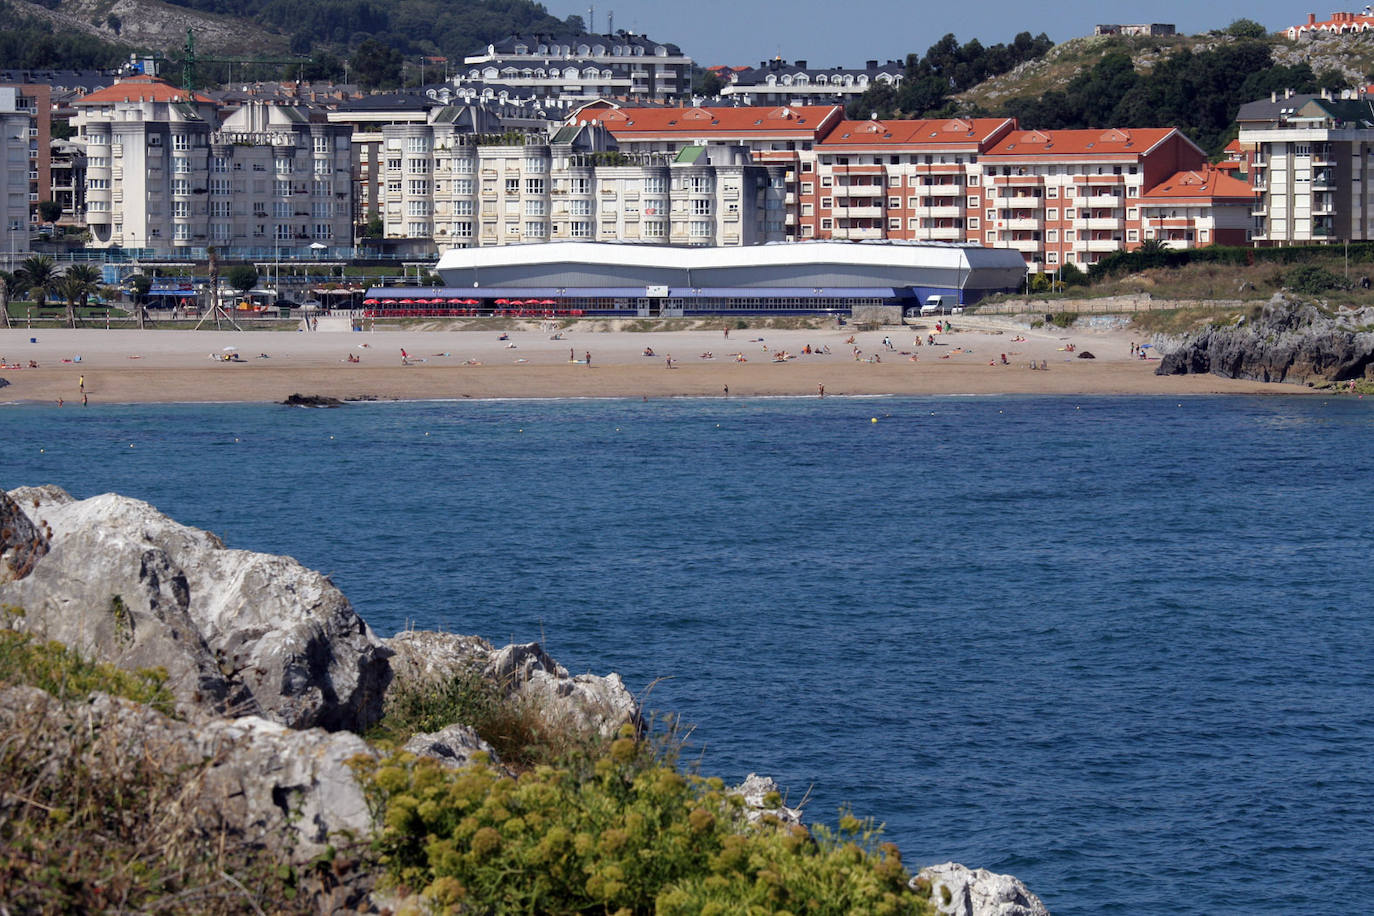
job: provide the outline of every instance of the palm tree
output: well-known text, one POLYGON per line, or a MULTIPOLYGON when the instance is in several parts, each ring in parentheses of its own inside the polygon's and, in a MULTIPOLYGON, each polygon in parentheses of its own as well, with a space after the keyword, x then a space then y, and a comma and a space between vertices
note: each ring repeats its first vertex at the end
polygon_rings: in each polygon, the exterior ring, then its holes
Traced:
POLYGON ((9 304, 10 294, 17 284, 13 275, 6 271, 0 271, 0 324, 7 328, 12 326, 9 311, 9 304))
POLYGON ((34 255, 25 259, 15 273, 18 278, 22 280, 25 288, 35 292, 37 296, 36 303, 40 311, 44 306, 48 295, 52 290, 58 278, 54 261, 46 255, 34 255))
POLYGON ((79 300, 80 307, 85 309, 90 295, 99 289, 101 275, 99 269, 87 264, 80 264, 70 267, 58 282, 57 288, 67 301, 68 326, 74 328, 76 324, 74 301, 79 300))

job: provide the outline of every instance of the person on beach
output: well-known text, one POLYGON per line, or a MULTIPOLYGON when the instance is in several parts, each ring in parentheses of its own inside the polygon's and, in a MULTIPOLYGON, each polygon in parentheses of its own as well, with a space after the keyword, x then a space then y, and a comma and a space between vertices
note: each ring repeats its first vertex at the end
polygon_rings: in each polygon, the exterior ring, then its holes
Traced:
POLYGON ((404 348, 400 348, 401 355, 402 365, 406 366, 410 365, 408 354, 404 348))
POLYGON ((85 389, 84 380, 84 374, 79 377, 79 390, 84 393, 85 389))
POLYGON ((88 397, 83 391, 82 396, 82 403, 83 407, 88 406, 88 397))
POLYGON ((585 364, 589 369, 592 363, 590 351, 586 351, 585 356, 585 364))
POLYGON ((57 402, 57 407, 64 407, 64 399, 59 395, 57 402))
POLYGON ((723 388, 723 396, 729 398, 729 389, 727 384, 723 388))
POLYGON ((825 394, 824 383, 818 383, 818 397, 824 398, 825 394))
POLYGON ((672 359, 671 354, 667 354, 665 361, 665 368, 669 369, 673 369, 672 363, 672 359))

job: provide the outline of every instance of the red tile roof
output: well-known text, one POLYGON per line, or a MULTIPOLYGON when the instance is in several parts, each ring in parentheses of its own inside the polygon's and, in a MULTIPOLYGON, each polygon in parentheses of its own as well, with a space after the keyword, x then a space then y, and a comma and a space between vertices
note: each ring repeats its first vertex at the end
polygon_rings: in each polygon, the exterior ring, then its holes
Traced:
POLYGON ((1235 199, 1252 200, 1258 195, 1253 187, 1211 166, 1202 169, 1181 171, 1164 180, 1142 196, 1144 202, 1180 202, 1190 201, 1213 202, 1219 199, 1235 199))
POLYGON ((1002 118, 962 119, 963 118, 926 120, 842 120, 825 136, 823 147, 864 146, 900 146, 915 145, 930 146, 956 144, 964 146, 985 142, 1008 127, 1015 127, 1015 120, 1002 118))
POLYGON ((94 91, 73 103, 77 105, 94 105, 111 104, 119 102, 169 102, 190 100, 201 103, 213 103, 212 99, 199 93, 188 92, 165 81, 148 75, 139 75, 123 79, 111 86, 94 91))
POLYGON ((815 138, 823 127, 827 129, 843 116, 840 106, 755 106, 751 107, 689 108, 625 108, 579 112, 573 117, 580 122, 598 120, 616 136, 646 138, 652 136, 697 138, 711 134, 726 136, 763 136, 790 135, 798 137, 815 138))
POLYGON ((984 153, 985 157, 1003 156, 1010 158, 1039 157, 1086 157, 1099 158, 1108 157, 1131 158, 1143 156, 1170 135, 1178 132, 1173 128, 1132 129, 1109 129, 1065 130, 1015 130, 1004 137, 991 149, 984 153))

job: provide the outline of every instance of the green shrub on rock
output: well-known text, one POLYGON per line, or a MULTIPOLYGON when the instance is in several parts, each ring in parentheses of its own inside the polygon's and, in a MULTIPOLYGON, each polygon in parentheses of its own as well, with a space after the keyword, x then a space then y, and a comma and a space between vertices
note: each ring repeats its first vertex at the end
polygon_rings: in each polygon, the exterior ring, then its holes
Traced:
POLYGON ((878 845, 879 830, 847 814, 835 830, 785 825, 766 815, 758 826, 748 826, 741 814, 742 800, 725 792, 722 781, 680 773, 673 758, 626 734, 594 760, 537 766, 515 778, 484 762, 457 771, 404 753, 357 764, 383 825, 374 844, 392 884, 403 893, 417 894, 432 911, 664 914, 743 913, 919 914, 929 912, 927 902, 906 887, 909 876, 894 845, 878 845))

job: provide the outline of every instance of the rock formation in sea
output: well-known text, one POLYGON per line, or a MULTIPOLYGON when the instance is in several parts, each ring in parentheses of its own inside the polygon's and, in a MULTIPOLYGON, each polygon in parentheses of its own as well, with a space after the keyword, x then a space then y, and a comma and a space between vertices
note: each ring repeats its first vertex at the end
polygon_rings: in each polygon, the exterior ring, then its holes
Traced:
POLYGON ((1188 336, 1165 354, 1155 374, 1164 375, 1211 373, 1222 377, 1309 385, 1374 378, 1374 317, 1374 309, 1344 309, 1333 313, 1276 294, 1256 318, 1242 317, 1231 325, 1210 327, 1188 336))
MULTIPOLYGON (((227 548, 216 535, 175 522, 145 502, 110 493, 78 501, 57 486, 35 486, 0 493, 0 626, 67 645, 86 658, 130 670, 163 668, 175 718, 144 704, 102 693, 58 697, 32 686, 0 687, 0 735, 19 727, 52 767, 64 760, 84 766, 96 741, 106 759, 151 761, 181 779, 179 796, 167 803, 233 842, 270 850, 282 860, 305 865, 331 853, 338 838, 366 839, 377 826, 353 764, 379 754, 360 734, 379 719, 392 696, 435 687, 461 676, 477 676, 551 723, 608 738, 643 725, 639 705, 617 675, 572 675, 535 643, 496 647, 479 637, 407 630, 389 639, 378 638, 328 578, 284 557, 227 548)), ((949 864, 922 873, 937 905, 944 886, 960 909, 940 910, 972 916, 1041 916, 1044 906, 1015 879, 949 864)), ((396 743, 411 753, 462 768, 479 753, 501 766, 491 746, 465 723, 454 722, 396 743)), ((800 824, 800 811, 783 805, 773 780, 752 775, 731 793, 742 797, 746 818, 800 824)), ((372 876, 358 873, 342 881, 331 897, 334 910, 377 909, 372 876)))

